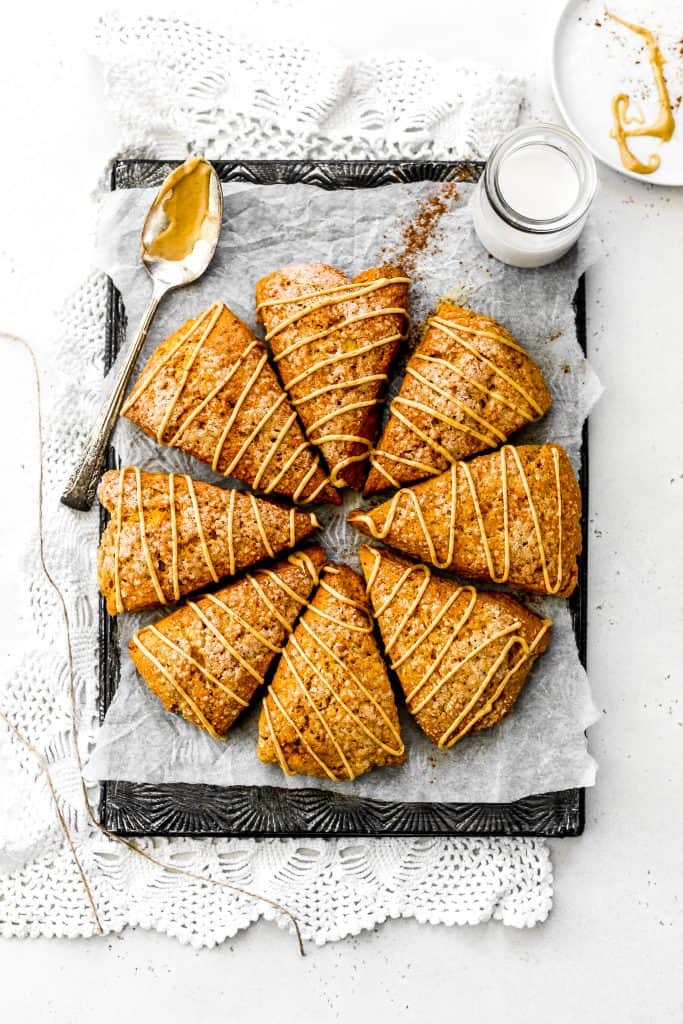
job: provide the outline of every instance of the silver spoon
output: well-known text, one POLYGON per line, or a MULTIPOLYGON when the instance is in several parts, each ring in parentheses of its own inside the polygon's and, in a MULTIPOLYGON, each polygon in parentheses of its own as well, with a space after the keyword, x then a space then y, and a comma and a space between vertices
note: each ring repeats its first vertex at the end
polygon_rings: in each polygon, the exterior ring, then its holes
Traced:
POLYGON ((200 157, 192 157, 167 177, 149 210, 141 233, 140 258, 152 280, 152 295, 136 334, 113 378, 110 395, 100 412, 85 444, 80 458, 61 497, 63 504, 78 510, 87 510, 91 508, 112 430, 118 417, 130 377, 161 299, 172 289, 192 283, 202 275, 210 263, 218 242, 222 217, 222 192, 219 178, 212 166, 200 157))

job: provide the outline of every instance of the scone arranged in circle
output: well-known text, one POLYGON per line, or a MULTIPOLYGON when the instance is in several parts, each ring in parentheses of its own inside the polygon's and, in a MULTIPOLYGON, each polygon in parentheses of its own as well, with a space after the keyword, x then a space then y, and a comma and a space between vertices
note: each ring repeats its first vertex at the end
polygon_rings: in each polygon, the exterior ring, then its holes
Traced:
POLYGON ((541 418, 549 409, 552 401, 543 374, 523 348, 507 330, 495 320, 443 300, 429 320, 422 341, 409 360, 400 392, 392 401, 390 416, 381 438, 370 458, 371 466, 364 492, 368 495, 392 487, 399 487, 443 472, 453 463, 504 443, 511 434, 526 424, 541 418))
POLYGON ((320 449, 329 469, 331 482, 338 487, 361 488, 367 472, 367 457, 376 439, 389 370, 408 326, 408 286, 410 281, 398 267, 369 268, 351 280, 339 270, 324 264, 308 264, 283 268, 261 279, 256 286, 257 314, 266 328, 266 338, 283 382, 305 428, 308 439, 320 449))
POLYGON ((329 565, 324 568, 318 588, 288 640, 263 703, 259 724, 258 755, 262 762, 278 764, 287 775, 304 774, 325 778, 333 782, 351 780, 375 767, 400 764, 405 758, 393 692, 373 634, 373 627, 362 580, 346 565, 329 565))
POLYGON ((547 649, 551 634, 551 622, 538 617, 507 594, 479 592, 472 586, 434 575, 427 565, 413 563, 381 549, 362 546, 360 558, 374 615, 381 631, 385 651, 405 693, 407 707, 429 739, 446 750, 467 735, 493 726, 512 710, 535 660, 547 649))
POLYGON ((245 492, 213 486, 183 475, 144 472, 134 466, 105 473, 98 489, 99 500, 112 516, 101 537, 98 553, 98 581, 110 615, 156 607, 175 602, 184 595, 291 547, 314 532, 319 524, 312 513, 280 505, 245 492))
POLYGON ((138 631, 130 641, 130 654, 143 679, 170 712, 180 712, 187 720, 217 738, 224 738, 230 727, 248 705, 274 658, 279 654, 295 620, 318 581, 318 573, 326 558, 322 547, 316 546, 295 552, 266 569, 260 569, 213 593, 188 602, 170 615, 138 631))
POLYGON ((214 471, 234 478, 263 493, 283 495, 301 504, 319 501, 339 503, 339 495, 328 483, 318 455, 306 440, 285 392, 268 361, 265 345, 223 303, 217 302, 179 329, 155 349, 125 402, 121 412, 160 444, 181 449, 211 466, 214 471))
POLYGON ((360 531, 422 561, 476 579, 501 583, 534 593, 567 596, 574 591, 578 577, 577 560, 582 548, 581 517, 581 492, 565 450, 558 445, 504 446, 497 452, 454 464, 448 471, 432 479, 397 491, 390 499, 365 512, 356 509, 347 518, 360 531))

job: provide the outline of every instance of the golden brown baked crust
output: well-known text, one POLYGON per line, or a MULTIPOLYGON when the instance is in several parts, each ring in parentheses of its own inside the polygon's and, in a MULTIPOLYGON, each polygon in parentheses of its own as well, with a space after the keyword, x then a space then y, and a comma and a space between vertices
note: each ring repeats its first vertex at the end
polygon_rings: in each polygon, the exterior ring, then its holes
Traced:
POLYGON ((523 425, 541 418, 550 408, 552 399, 541 371, 509 332, 495 320, 442 299, 428 323, 423 339, 409 361, 400 391, 391 404, 391 414, 380 441, 370 457, 371 467, 364 491, 366 495, 436 475, 446 470, 450 464, 499 445, 523 425))
POLYGON ((136 466, 105 473, 98 489, 99 500, 111 514, 111 519, 102 535, 98 555, 98 580, 110 615, 174 603, 181 596, 294 545, 313 533, 318 524, 314 514, 285 506, 233 489, 225 489, 175 474, 141 472, 136 466))
POLYGON ((221 739, 251 700, 275 656, 281 651, 285 638, 318 579, 318 572, 326 559, 322 547, 314 546, 290 555, 274 564, 271 569, 260 569, 211 594, 186 603, 170 615, 136 632, 129 645, 130 655, 143 679, 170 712, 180 712, 188 721, 221 739))
POLYGON ((362 546, 359 555, 372 607, 384 642, 385 652, 397 674, 407 700, 407 706, 429 739, 445 750, 467 735, 494 725, 512 710, 534 661, 547 649, 551 634, 551 622, 538 617, 508 595, 476 591, 474 587, 434 575, 426 565, 416 564, 378 548, 362 546))
POLYGON ((438 568, 448 568, 472 578, 502 583, 531 592, 567 596, 573 592, 578 578, 577 559, 581 551, 581 493, 566 452, 559 445, 549 444, 541 446, 504 446, 500 451, 455 464, 440 476, 396 492, 391 499, 366 512, 356 510, 349 515, 349 521, 361 531, 438 568))
POLYGON ((324 264, 309 264, 283 268, 261 279, 256 286, 257 313, 266 328, 266 336, 284 384, 306 430, 307 438, 321 449, 330 470, 330 480, 335 486, 360 488, 366 475, 368 454, 376 438, 389 368, 408 327, 408 279, 398 267, 382 267, 365 270, 351 281, 340 271, 324 264))
POLYGON ((258 756, 264 763, 278 763, 286 774, 308 774, 335 781, 351 780, 374 767, 401 763, 405 758, 393 693, 373 633, 372 622, 361 578, 345 565, 327 565, 310 604, 290 636, 263 703, 259 724, 258 756))
POLYGON ((339 502, 337 492, 327 483, 316 453, 304 437, 295 414, 268 360, 265 346, 224 304, 217 302, 180 328, 154 350, 124 405, 122 413, 161 444, 180 448, 212 466, 215 471, 237 479, 262 492, 284 495, 301 504, 317 501, 339 502))

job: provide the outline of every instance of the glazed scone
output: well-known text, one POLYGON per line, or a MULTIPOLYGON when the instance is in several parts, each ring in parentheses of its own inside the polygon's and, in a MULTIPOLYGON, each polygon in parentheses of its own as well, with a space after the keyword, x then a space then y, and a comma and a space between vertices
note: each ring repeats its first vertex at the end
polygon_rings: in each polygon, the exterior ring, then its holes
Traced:
POLYGON ((405 759, 393 693, 375 638, 363 583, 357 574, 346 565, 327 565, 309 605, 288 640, 263 704, 259 722, 258 756, 262 762, 278 764, 287 775, 306 774, 337 781, 351 780, 375 767, 399 764, 405 759))
POLYGON ((318 572, 326 559, 322 547, 315 546, 292 554, 267 569, 260 569, 211 594, 186 603, 168 616, 136 632, 129 645, 130 655, 142 678, 170 712, 181 712, 186 719, 216 738, 224 738, 230 727, 250 702, 274 658, 281 650, 286 637, 318 579, 318 572))
POLYGON ((447 472, 422 483, 399 490, 390 499, 366 512, 356 510, 349 514, 349 521, 363 532, 436 567, 452 570, 470 578, 500 583, 535 593, 570 596, 578 580, 577 560, 582 548, 581 517, 581 492, 565 450, 556 444, 539 446, 504 446, 497 452, 454 464, 447 472))
POLYGON ((376 439, 390 367, 408 327, 408 279, 400 268, 386 266, 365 270, 352 280, 338 270, 322 263, 287 267, 262 278, 256 285, 257 314, 265 325, 266 335, 282 380, 306 430, 307 438, 321 450, 330 471, 330 481, 337 487, 361 488, 367 471, 367 457, 376 439))
POLYGON ((512 710, 535 660, 546 650, 550 641, 552 623, 534 614, 507 594, 478 592, 474 587, 434 575, 428 566, 408 561, 381 549, 362 546, 359 555, 371 604, 383 638, 385 652, 400 681, 409 711, 428 738, 442 749, 450 748, 468 734, 492 727, 512 710))
POLYGON ((216 487, 183 475, 143 472, 134 466, 105 473, 98 489, 99 500, 112 516, 100 539, 98 554, 98 581, 110 615, 156 607, 175 602, 181 596, 291 547, 314 532, 318 525, 314 514, 256 497, 250 493, 216 487))
POLYGON ((400 392, 391 402, 391 413, 380 441, 370 457, 371 467, 364 491, 366 495, 437 475, 459 460, 498 446, 519 428, 542 417, 550 408, 552 400, 543 375, 531 358, 506 329, 495 320, 443 300, 430 318, 422 341, 409 360, 400 392))
POLYGON ((180 448, 209 465, 220 474, 234 478, 263 493, 283 495, 301 504, 317 501, 339 502, 337 491, 329 485, 319 464, 320 457, 306 440, 294 412, 267 357, 266 347, 224 304, 217 302, 180 328, 154 350, 125 403, 121 413, 163 445, 180 448))

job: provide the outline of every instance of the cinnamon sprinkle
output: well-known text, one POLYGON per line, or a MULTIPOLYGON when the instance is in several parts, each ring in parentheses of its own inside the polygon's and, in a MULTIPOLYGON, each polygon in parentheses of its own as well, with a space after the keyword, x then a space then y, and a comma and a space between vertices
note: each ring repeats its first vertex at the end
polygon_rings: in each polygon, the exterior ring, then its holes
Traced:
MULTIPOLYGON (((400 247, 397 252, 391 254, 391 260, 401 267, 408 275, 412 277, 419 256, 431 245, 434 233, 442 217, 459 199, 457 183, 452 181, 445 183, 431 195, 419 203, 414 217, 403 226, 400 239, 400 247)), ((387 249, 382 249, 382 256, 389 256, 387 249)))

